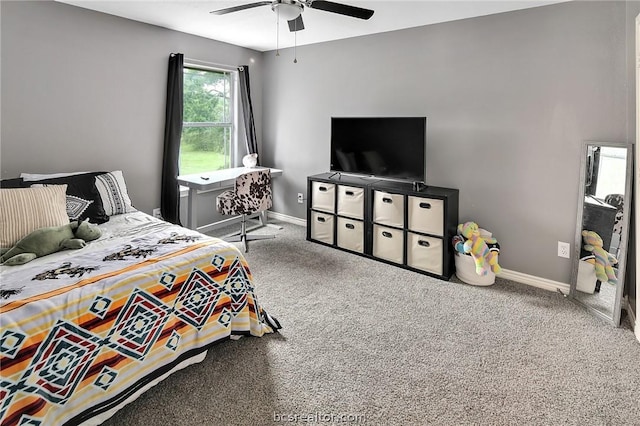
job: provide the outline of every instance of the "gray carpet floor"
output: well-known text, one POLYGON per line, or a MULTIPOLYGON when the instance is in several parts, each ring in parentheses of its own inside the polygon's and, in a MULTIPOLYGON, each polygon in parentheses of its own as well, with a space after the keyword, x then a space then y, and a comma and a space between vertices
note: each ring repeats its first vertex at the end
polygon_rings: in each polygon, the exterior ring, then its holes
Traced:
POLYGON ((606 282, 602 282, 600 287, 600 291, 592 293, 577 292, 576 297, 584 303, 601 312, 606 313, 610 318, 613 314, 613 308, 615 303, 615 299, 617 287, 606 282))
POLYGON ((629 327, 613 328, 558 294, 499 279, 491 287, 476 287, 453 281, 446 282, 306 241, 304 228, 285 223, 282 230, 264 228, 256 232, 277 234, 277 239, 251 242, 247 257, 262 305, 285 327, 277 334, 224 342, 213 347, 203 362, 176 373, 118 412, 106 425, 268 425, 282 423, 304 423, 400 425, 637 425, 640 421, 640 346, 629 327))

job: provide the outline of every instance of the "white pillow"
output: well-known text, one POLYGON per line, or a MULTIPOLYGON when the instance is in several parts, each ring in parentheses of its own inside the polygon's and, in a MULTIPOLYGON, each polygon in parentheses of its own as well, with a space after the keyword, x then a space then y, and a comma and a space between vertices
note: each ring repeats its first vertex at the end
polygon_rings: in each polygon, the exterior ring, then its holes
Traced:
POLYGON ((127 213, 137 211, 132 205, 128 195, 126 186, 122 171, 118 171, 97 175, 95 183, 101 198, 105 212, 109 216, 127 213))
POLYGON ((0 247, 11 247, 21 239, 35 230, 46 227, 52 227, 64 225, 69 223, 66 207, 66 193, 67 185, 52 186, 35 188, 17 188, 13 189, 5 188, 0 189, 0 247))
POLYGON ((85 171, 86 172, 69 172, 49 174, 41 174, 21 173, 20 176, 25 182, 43 180, 56 178, 76 175, 90 173, 85 171))

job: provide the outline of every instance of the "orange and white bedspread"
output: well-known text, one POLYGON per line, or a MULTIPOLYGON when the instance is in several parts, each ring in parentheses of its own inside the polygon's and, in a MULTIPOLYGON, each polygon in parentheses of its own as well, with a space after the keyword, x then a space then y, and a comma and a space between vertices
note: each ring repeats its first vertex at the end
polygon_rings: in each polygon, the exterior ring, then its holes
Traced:
POLYGON ((256 297, 249 268, 241 253, 232 245, 177 226, 158 221, 142 213, 137 212, 113 218, 104 228, 102 237, 81 250, 60 252, 17 267, 0 267, 0 288, 6 298, 0 298, 0 425, 58 425, 102 422, 126 401, 134 399, 141 391, 197 356, 200 361, 208 346, 231 335, 246 334, 260 336, 273 331, 271 319, 261 308, 256 297))

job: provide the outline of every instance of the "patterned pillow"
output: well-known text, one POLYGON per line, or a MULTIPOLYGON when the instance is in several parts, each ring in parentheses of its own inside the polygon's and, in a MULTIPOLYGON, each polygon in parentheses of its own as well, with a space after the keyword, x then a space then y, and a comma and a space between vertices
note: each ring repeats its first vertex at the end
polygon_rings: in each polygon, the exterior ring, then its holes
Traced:
POLYGON ((104 209, 100 195, 96 186, 96 173, 92 173, 68 176, 52 179, 39 180, 37 183, 26 182, 32 186, 30 187, 60 185, 64 184, 67 185, 66 200, 67 213, 70 220, 83 220, 88 219, 92 223, 100 224, 107 222, 109 218, 104 209))
POLYGON ((69 223, 69 219, 66 213, 66 205, 65 198, 67 185, 38 188, 0 188, 0 247, 11 247, 18 241, 30 233, 40 228, 65 225, 69 223))
POLYGON ((109 216, 127 213, 137 211, 132 205, 128 195, 126 186, 122 171, 114 171, 96 176, 96 186, 102 200, 106 214, 109 216))

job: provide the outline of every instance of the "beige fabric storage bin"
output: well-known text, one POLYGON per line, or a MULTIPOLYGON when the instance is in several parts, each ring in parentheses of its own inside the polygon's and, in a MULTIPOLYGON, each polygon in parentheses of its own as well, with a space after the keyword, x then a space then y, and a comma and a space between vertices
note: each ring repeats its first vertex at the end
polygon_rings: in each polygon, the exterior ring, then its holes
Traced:
POLYGON ((346 218, 338 217, 337 220, 337 245, 342 248, 363 254, 364 248, 364 227, 363 222, 346 218))
POLYGON ((407 234, 407 265, 417 269, 433 273, 438 275, 442 275, 443 267, 442 263, 443 253, 443 240, 438 238, 429 237, 409 232, 407 234))
POLYGON ((311 227, 311 238, 315 240, 323 242, 329 244, 333 244, 334 240, 334 216, 332 215, 316 212, 311 212, 311 219, 312 220, 311 227))
POLYGON ((576 289, 579 291, 586 293, 593 294, 595 290, 597 279, 594 265, 590 263, 583 260, 579 261, 576 289))
POLYGON ((444 200, 425 198, 410 196, 408 198, 408 228, 413 231, 442 236, 444 235, 444 200))
POLYGON ((337 201, 337 215, 346 216, 351 218, 362 219, 364 218, 364 188, 354 187, 342 185, 338 185, 337 192, 338 192, 337 201))
POLYGON ((403 234, 402 230, 376 225, 374 223, 373 230, 373 256, 390 261, 401 264, 403 263, 403 249, 404 247, 403 234))
POLYGON ((476 271, 475 262, 472 256, 461 254, 456 251, 455 258, 456 276, 462 281, 468 284, 479 286, 488 286, 494 284, 495 280, 495 275, 490 269, 485 276, 477 275, 476 271))
POLYGON ((335 186, 336 185, 322 182, 312 182, 312 209, 317 210, 334 213, 335 209, 335 186))
POLYGON ((395 194, 379 191, 374 191, 373 204, 373 221, 376 223, 403 228, 404 226, 404 196, 401 194, 395 194))

